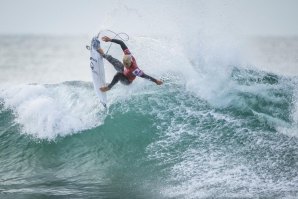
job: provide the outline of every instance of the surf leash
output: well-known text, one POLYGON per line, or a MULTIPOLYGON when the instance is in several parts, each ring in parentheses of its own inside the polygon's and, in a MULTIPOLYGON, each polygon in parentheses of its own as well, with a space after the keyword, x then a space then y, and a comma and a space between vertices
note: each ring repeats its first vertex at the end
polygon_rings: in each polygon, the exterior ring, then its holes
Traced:
MULTIPOLYGON (((123 41, 128 41, 129 39, 129 35, 127 33, 123 32, 117 33, 111 30, 108 29, 103 31, 107 31, 112 33, 115 35, 112 39, 118 38, 117 37, 123 41), (125 38, 122 37, 125 36, 125 38)), ((107 54, 109 51, 113 43, 111 42, 108 49, 105 54, 107 54)), ((98 34, 98 38, 99 36, 101 32, 99 32, 98 34)))
MULTIPOLYGON (((123 41, 128 41, 129 39, 129 35, 127 33, 123 32, 117 33, 111 30, 107 29, 102 31, 100 31, 97 35, 97 37, 98 39, 101 33, 106 31, 109 32, 113 33, 115 35, 112 39, 118 38, 117 37, 123 41)), ((108 53, 113 43, 111 42, 106 52, 104 53, 106 54, 108 53)), ((86 45, 86 49, 89 50, 92 48, 88 45, 86 45)))

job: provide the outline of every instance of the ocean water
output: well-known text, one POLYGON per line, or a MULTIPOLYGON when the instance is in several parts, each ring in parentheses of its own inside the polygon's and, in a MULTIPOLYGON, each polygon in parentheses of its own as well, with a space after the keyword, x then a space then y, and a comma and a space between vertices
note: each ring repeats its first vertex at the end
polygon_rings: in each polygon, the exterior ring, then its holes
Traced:
MULTIPOLYGON (((297 38, 263 40, 255 46, 258 59, 254 60, 250 54, 249 63, 235 50, 211 47, 201 42, 189 48, 177 48, 180 44, 174 38, 132 37, 128 45, 136 57, 141 68, 147 73, 164 81, 163 86, 157 86, 150 82, 139 78, 130 86, 116 85, 108 94, 108 110, 102 108, 93 90, 89 68, 89 52, 84 48, 89 42, 90 37, 37 36, 32 35, 16 36, 0 36, 0 198, 156 198, 298 198, 298 106, 297 45, 297 38), (294 45, 274 45, 283 41, 294 45), (282 51, 288 56, 279 56, 282 51), (284 64, 282 71, 277 67, 284 64), (285 63, 290 64, 288 69, 285 63)), ((112 78, 115 72, 109 63, 105 63, 108 82, 112 78)), ((110 53, 121 58, 119 47, 113 45, 110 53)))

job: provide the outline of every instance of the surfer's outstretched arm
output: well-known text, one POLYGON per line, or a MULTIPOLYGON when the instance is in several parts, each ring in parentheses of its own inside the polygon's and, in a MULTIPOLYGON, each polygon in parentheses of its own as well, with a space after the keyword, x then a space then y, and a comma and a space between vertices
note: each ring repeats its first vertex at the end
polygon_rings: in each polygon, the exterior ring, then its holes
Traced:
POLYGON ((112 39, 111 42, 116 43, 120 45, 123 51, 125 51, 127 48, 128 50, 128 48, 125 43, 121 40, 116 39, 112 39))
POLYGON ((144 78, 153 82, 157 84, 157 85, 161 85, 163 82, 160 80, 158 80, 144 73, 140 76, 140 77, 144 78))
MULTIPOLYGON (((129 49, 128 48, 125 43, 121 40, 115 39, 110 39, 109 37, 105 36, 101 38, 103 39, 102 40, 106 42, 111 42, 119 44, 124 52, 125 52, 129 49)), ((131 53, 126 53, 129 54, 131 53)))

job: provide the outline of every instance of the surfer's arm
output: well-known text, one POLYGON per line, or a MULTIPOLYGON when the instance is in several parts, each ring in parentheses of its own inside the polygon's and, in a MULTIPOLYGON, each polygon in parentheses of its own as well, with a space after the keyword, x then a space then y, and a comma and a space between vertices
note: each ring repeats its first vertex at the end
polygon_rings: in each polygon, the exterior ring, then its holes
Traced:
POLYGON ((141 74, 143 75, 138 76, 143 78, 149 80, 157 84, 157 85, 161 85, 162 83, 162 81, 156 79, 144 73, 141 74))
POLYGON ((141 77, 145 79, 149 80, 157 84, 157 85, 161 85, 163 82, 152 77, 144 73, 141 69, 137 68, 132 72, 135 76, 141 77))
POLYGON ((153 81, 151 82, 156 82, 156 79, 144 73, 140 76, 138 76, 148 80, 153 81))
POLYGON ((121 40, 116 39, 112 39, 111 42, 116 43, 120 45, 123 51, 129 50, 128 49, 128 48, 125 43, 121 40))
POLYGON ((129 50, 128 49, 128 48, 125 43, 121 40, 115 39, 110 39, 109 37, 105 36, 101 38, 103 39, 102 40, 106 42, 111 42, 116 43, 120 45, 125 54, 131 54, 129 50))

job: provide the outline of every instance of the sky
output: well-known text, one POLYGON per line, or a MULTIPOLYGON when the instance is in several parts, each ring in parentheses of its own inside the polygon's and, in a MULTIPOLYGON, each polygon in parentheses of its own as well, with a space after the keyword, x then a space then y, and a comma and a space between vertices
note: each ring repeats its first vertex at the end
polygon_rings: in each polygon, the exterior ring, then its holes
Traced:
POLYGON ((253 35, 294 36, 298 35, 298 27, 297 23, 298 15, 298 0, 186 0, 144 0, 140 1, 134 0, 0 0, 0 34, 43 34, 74 35, 89 34, 103 27, 129 31, 143 32, 150 31, 152 26, 156 26, 161 28, 154 28, 154 31, 166 32, 170 33, 176 26, 180 26, 186 30, 204 28, 209 27, 211 32, 213 27, 220 27, 221 30, 236 31, 249 35, 253 35))

